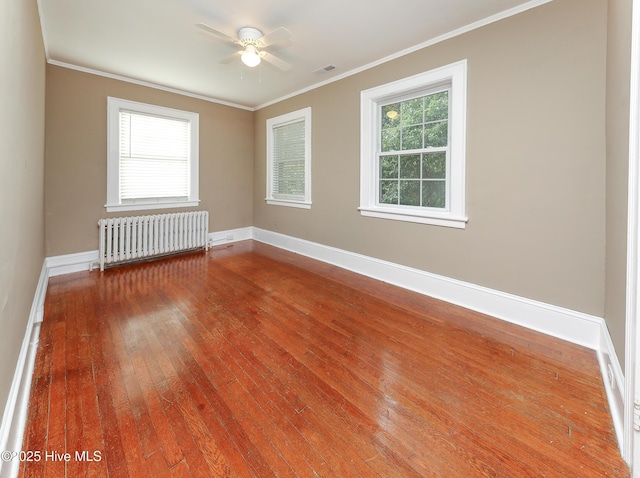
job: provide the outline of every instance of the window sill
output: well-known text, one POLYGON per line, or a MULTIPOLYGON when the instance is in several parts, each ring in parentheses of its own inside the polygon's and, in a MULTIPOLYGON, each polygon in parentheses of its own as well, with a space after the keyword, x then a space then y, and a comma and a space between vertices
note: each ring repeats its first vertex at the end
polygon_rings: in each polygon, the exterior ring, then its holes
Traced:
POLYGON ((366 208, 360 207, 359 210, 362 216, 404 221, 408 222, 456 228, 461 229, 465 229, 468 218, 456 216, 446 213, 431 213, 417 212, 388 208, 366 208))
POLYGON ((270 205, 284 206, 298 208, 307 209, 311 209, 311 202, 299 202, 279 200, 270 199, 266 199, 267 204, 270 205))
POLYGON ((163 209, 189 207, 197 207, 201 201, 197 200, 189 200, 191 201, 169 202, 141 202, 133 204, 109 204, 105 205, 107 212, 114 212, 135 211, 140 210, 163 209))

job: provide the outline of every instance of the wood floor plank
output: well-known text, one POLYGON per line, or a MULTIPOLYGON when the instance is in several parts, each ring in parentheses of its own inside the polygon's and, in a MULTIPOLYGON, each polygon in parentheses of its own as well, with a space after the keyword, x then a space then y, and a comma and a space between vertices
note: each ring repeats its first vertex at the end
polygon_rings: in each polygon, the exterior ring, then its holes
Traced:
MULTIPOLYGON (((315 356, 317 365, 320 369, 320 375, 331 375, 334 379, 341 366, 333 362, 321 351, 315 348, 310 342, 307 337, 297 337, 295 330, 284 330, 281 335, 282 340, 288 340, 292 337, 295 339, 293 343, 301 343, 305 345, 299 352, 300 354, 313 359, 315 356), (308 354, 309 350, 313 351, 313 354, 308 354)), ((429 441, 432 436, 422 437, 411 436, 406 438, 402 441, 406 444, 408 440, 414 440, 419 448, 429 447, 429 441)), ((347 376, 343 381, 340 388, 344 390, 343 396, 348 397, 350 393, 350 386, 359 379, 354 376, 347 376)), ((358 390, 358 394, 351 397, 351 403, 361 401, 363 395, 363 391, 367 389, 364 383, 352 389, 358 390)), ((385 397, 381 395, 370 397, 370 403, 381 402, 385 402, 385 397)), ((447 443, 442 436, 439 442, 433 448, 438 449, 442 448, 442 443, 447 443)), ((399 412, 403 415, 402 407, 398 407, 398 403, 391 403, 392 408, 399 408, 399 412)), ((456 455, 464 455, 464 450, 457 449, 452 451, 456 455)), ((443 468, 447 466, 448 460, 441 459, 443 468)), ((418 465, 421 473, 425 472, 423 465, 418 465)), ((318 335, 323 337, 327 336, 322 330, 318 335)), ((451 472, 451 470, 442 469, 443 473, 451 472)), ((431 460, 429 465, 433 467, 435 461, 431 460)), ((292 318, 291 314, 288 314, 288 320, 292 318)), ((348 374, 348 370, 342 370, 342 372, 348 374)), ((283 311, 279 311, 281 316, 284 315, 283 311)), ((364 408, 369 408, 371 405, 365 405, 364 408)), ((396 417, 396 421, 401 421, 396 417)), ((402 429, 401 424, 398 428, 402 429)), ((335 382, 333 387, 336 388, 335 382)), ((302 325, 299 329, 303 329, 302 325)), ((275 315, 278 315, 277 310, 275 315)))
MULTIPOLYGON (((313 408, 324 409, 332 407, 334 403, 316 387, 314 374, 299 371, 301 364, 285 351, 281 349, 276 353, 277 345, 271 342, 267 345, 261 358, 257 358, 255 354, 261 351, 260 338, 252 333, 256 328, 244 327, 244 319, 250 322, 251 318, 242 308, 244 303, 228 303, 230 310, 218 309, 216 314, 219 318, 222 314, 232 328, 228 329, 218 321, 212 330, 220 329, 223 334, 244 357, 250 357, 254 359, 253 363, 258 367, 278 357, 282 358, 263 370, 270 381, 277 381, 279 373, 288 378, 278 387, 285 392, 288 403, 281 406, 282 413, 291 417, 291 421, 305 433, 307 441, 319 452, 338 476, 371 476, 372 470, 358 457, 346 457, 341 454, 354 446, 358 447, 362 442, 361 437, 351 437, 345 432, 343 424, 338 421, 332 426, 327 426, 313 413, 313 408), (344 447, 335 444, 343 440, 347 440, 344 447), (249 349, 244 346, 248 343, 252 344, 249 349), (308 389, 312 391, 311 395, 307 395, 308 389), (303 401, 301 394, 307 394, 303 401), (320 403, 316 400, 320 396, 320 403)), ((377 452, 369 447, 363 454, 367 456, 375 456, 377 452)), ((225 301, 219 297, 211 302, 210 307, 225 301)), ((356 419, 355 427, 364 430, 363 422, 356 419)), ((404 476, 411 476, 410 472, 405 470, 404 476)), ((214 293, 210 291, 209 298, 211 299, 214 293)))
POLYGON ((82 293, 83 312, 78 315, 77 319, 79 340, 78 349, 79 360, 82 372, 80 390, 83 414, 83 448, 79 450, 73 450, 68 447, 68 451, 75 453, 77 451, 86 452, 91 461, 86 461, 87 477, 103 477, 107 475, 106 460, 103 460, 104 446, 101 417, 97 397, 94 364, 92 360, 92 346, 97 348, 99 339, 95 321, 93 317, 93 303, 92 289, 83 286, 82 293))
MULTIPOLYGON (((48 424, 50 391, 52 377, 51 368, 52 355, 51 350, 51 336, 53 329, 49 327, 43 327, 40 333, 38 351, 34 365, 34 376, 30 392, 30 402, 24 436, 22 451, 37 453, 40 455, 32 462, 23 462, 20 467, 22 477, 36 477, 45 476, 46 463, 40 454, 47 449, 46 432, 48 424)), ((50 314, 50 321, 53 322, 59 313, 57 309, 61 306, 57 298, 57 293, 60 289, 54 287, 47 291, 46 299, 50 314)), ((18 453, 20 450, 11 450, 18 453)))
POLYGON ((581 476, 630 476, 620 456, 595 352, 480 314, 259 243, 248 241, 191 254, 99 272, 70 274, 49 280, 23 449, 72 454, 73 459, 22 463, 21 476, 247 477, 252 476, 326 477, 581 476))
MULTIPOLYGON (((301 413, 306 407, 298 396, 292 397, 294 393, 290 387, 288 395, 293 404, 286 401, 274 387, 272 382, 275 378, 269 369, 266 374, 259 370, 243 351, 220 335, 220 340, 213 339, 219 349, 219 356, 213 365, 216 373, 228 368, 233 369, 229 373, 232 378, 226 377, 227 385, 232 386, 238 383, 237 377, 250 377, 249 381, 242 382, 251 388, 252 399, 259 402, 266 414, 267 409, 273 412, 266 415, 270 419, 272 426, 281 431, 285 435, 281 441, 272 440, 272 444, 278 443, 278 448, 292 463, 299 457, 303 457, 305 462, 311 467, 310 472, 321 473, 329 468, 328 462, 337 463, 335 474, 354 476, 359 476, 343 459, 334 457, 334 450, 324 450, 324 455, 313 449, 312 440, 303 434, 293 422, 303 423, 301 428, 309 428, 309 424, 304 421, 300 422, 298 418, 302 419, 301 413), (288 449, 289 444, 299 456, 292 455, 288 449), (233 356, 233 360, 228 359, 233 356)), ((202 326, 191 332, 194 340, 208 341, 212 335, 207 328, 202 326)), ((253 350, 261 345, 254 340, 251 345, 253 350)), ((307 470, 304 466, 297 466, 296 471, 300 474, 302 470, 307 470)), ((218 314, 223 315, 224 311, 219 310, 218 314)), ((333 436, 331 440, 322 440, 328 442, 334 441, 333 436)), ((211 353, 210 357, 215 357, 215 353, 211 353)), ((211 333, 216 333, 214 328, 211 333)))
MULTIPOLYGON (((66 372, 65 384, 66 390, 80 391, 82 387, 82 381, 87 379, 85 372, 81 367, 78 325, 78 318, 83 314, 84 310, 81 293, 75 292, 73 302, 67 299, 66 330, 65 368, 66 372)), ((87 462, 75 459, 75 450, 85 450, 84 425, 84 413, 81 393, 70 393, 66 392, 66 436, 64 452, 69 454, 69 450, 73 450, 74 457, 65 463, 67 476, 87 476, 87 462)))
MULTIPOLYGON (((46 472, 52 476, 65 476, 65 461, 57 457, 65 452, 67 409, 66 378, 66 321, 59 320, 54 324, 51 338, 53 347, 52 353, 52 365, 51 372, 52 376, 49 409, 49 419, 47 427, 48 434, 46 451, 44 453, 46 464, 46 472)), ((65 310, 66 316, 67 310, 72 304, 72 299, 66 293, 63 299, 66 305, 65 310)))

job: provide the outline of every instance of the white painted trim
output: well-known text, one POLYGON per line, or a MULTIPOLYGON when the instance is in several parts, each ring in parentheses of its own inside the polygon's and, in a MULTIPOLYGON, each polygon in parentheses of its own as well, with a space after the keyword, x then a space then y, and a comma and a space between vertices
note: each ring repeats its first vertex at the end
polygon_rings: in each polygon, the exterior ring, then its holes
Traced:
POLYGON ((595 350, 600 349, 600 336, 604 319, 567 309, 427 272, 397 264, 262 229, 254 228, 254 239, 274 246, 341 267, 348 270, 486 314, 595 350))
POLYGON ((258 110, 329 84, 346 78, 417 51, 450 39, 499 21, 551 2, 552 0, 533 0, 528 2, 472 23, 452 31, 428 40, 412 47, 400 51, 360 67, 348 71, 344 73, 278 98, 256 106, 253 110, 258 110))
POLYGON ((63 62, 55 60, 49 59, 48 63, 52 65, 99 76, 151 88, 197 99, 230 107, 251 111, 255 111, 255 108, 221 100, 215 98, 194 93, 153 83, 102 71, 63 62))
POLYGON ((155 210, 169 209, 193 207, 198 207, 200 204, 200 199, 195 199, 197 200, 178 202, 164 202, 160 201, 149 203, 141 202, 135 203, 113 204, 105 204, 104 206, 107 212, 125 212, 132 211, 155 210))
POLYGON ((302 209, 311 209, 312 203, 308 202, 298 202, 279 200, 265 199, 266 203, 269 205, 281 206, 297 208, 302 209))
POLYGON ((455 228, 461 229, 465 229, 468 221, 468 217, 458 217, 454 215, 443 215, 443 217, 436 216, 436 213, 428 212, 428 215, 422 214, 411 214, 412 211, 405 211, 389 208, 391 210, 386 210, 382 207, 378 208, 369 208, 359 207, 358 210, 362 216, 403 221, 417 223, 455 228))
POLYGON ((613 422, 619 446, 621 450, 624 442, 624 399, 625 381, 623 372, 609 332, 605 322, 603 321, 601 327, 601 333, 600 346, 597 351, 597 355, 613 422))
POLYGON ((640 476, 639 466, 634 467, 634 462, 640 459, 640 444, 634 431, 633 422, 634 402, 636 397, 640 397, 640 368, 637 364, 639 350, 637 344, 639 337, 638 319, 640 315, 640 302, 638 298, 638 289, 640 281, 640 235, 639 231, 640 197, 640 170, 638 164, 640 160, 640 1, 634 0, 632 8, 632 28, 630 70, 629 153, 628 164, 627 244, 626 307, 625 348, 625 370, 626 378, 624 398, 624 435, 622 443, 622 457, 631 466, 634 476, 640 476))
MULTIPOLYGON (((48 272, 45 264, 43 264, 34 297, 14 376, 7 400, 0 428, 0 451, 21 451, 27 415, 29 397, 40 328, 44 311, 44 304, 48 281, 48 272)), ((19 460, 15 459, 11 461, 0 460, 0 478, 17 476, 19 468, 19 460)))
POLYGON ((253 236, 253 232, 252 227, 243 227, 245 228, 240 228, 228 230, 209 233, 209 247, 217 245, 226 244, 246 240, 250 240, 253 236))
POLYGON ((98 250, 93 250, 80 253, 69 254, 49 257, 45 258, 45 265, 48 271, 48 277, 52 277, 72 273, 91 270, 91 265, 99 262, 99 255, 98 250))

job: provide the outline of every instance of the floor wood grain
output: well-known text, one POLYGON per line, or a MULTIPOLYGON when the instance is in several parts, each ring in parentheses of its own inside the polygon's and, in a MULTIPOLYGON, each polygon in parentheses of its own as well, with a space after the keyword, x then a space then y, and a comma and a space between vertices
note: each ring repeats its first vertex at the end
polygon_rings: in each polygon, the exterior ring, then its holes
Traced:
POLYGON ((41 460, 22 463, 21 476, 195 477, 426 477, 571 477, 630 476, 620 457, 595 352, 514 325, 252 241, 246 241, 197 253, 97 272, 71 274, 50 279, 36 363, 23 449, 39 453, 41 460))

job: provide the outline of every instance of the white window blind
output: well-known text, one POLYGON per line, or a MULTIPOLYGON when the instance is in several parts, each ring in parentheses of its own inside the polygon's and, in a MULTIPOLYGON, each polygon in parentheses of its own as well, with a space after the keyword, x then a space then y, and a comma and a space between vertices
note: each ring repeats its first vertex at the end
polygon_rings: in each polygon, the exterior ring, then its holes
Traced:
POLYGON ((152 198, 189 198, 189 190, 190 122, 186 120, 169 118, 130 111, 121 110, 119 115, 120 143, 120 197, 123 202, 152 198))
POLYGON ((273 159, 272 198, 277 199, 285 199, 304 200, 305 196, 305 121, 303 117, 303 119, 273 128, 273 159))

